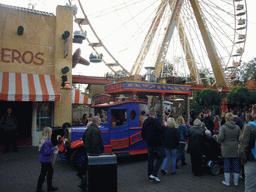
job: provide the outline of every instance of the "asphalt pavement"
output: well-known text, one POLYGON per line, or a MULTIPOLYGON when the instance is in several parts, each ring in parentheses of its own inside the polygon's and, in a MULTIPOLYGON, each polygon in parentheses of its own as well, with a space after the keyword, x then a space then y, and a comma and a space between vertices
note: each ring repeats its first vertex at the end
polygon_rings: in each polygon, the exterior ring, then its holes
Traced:
MULTIPOLYGON (((214 176, 207 172, 201 177, 192 176, 191 167, 189 155, 186 155, 188 165, 184 166, 179 166, 175 175, 167 174, 163 175, 159 172, 158 178, 162 181, 159 183, 150 183, 147 177, 147 155, 140 155, 128 157, 117 158, 117 184, 118 192, 171 192, 173 191, 188 192, 240 192, 244 191, 244 181, 240 179, 238 187, 235 187, 232 181, 230 187, 224 186, 221 182, 224 177, 222 172, 220 175, 214 176)), ((0 149, 0 192, 25 192, 36 191, 37 180, 40 173, 40 163, 38 160, 38 147, 23 147, 19 149, 19 153, 12 152, 5 154, 2 153, 4 149, 0 149)), ((80 180, 76 175, 77 171, 70 165, 68 161, 64 161, 57 158, 54 167, 53 185, 59 187, 58 191, 63 192, 82 192, 78 187, 80 180)), ((104 191, 109 191, 106 187, 102 186, 104 191)), ((46 185, 45 183, 42 190, 46 191, 46 185)), ((101 182, 99 179, 99 186, 101 182)))

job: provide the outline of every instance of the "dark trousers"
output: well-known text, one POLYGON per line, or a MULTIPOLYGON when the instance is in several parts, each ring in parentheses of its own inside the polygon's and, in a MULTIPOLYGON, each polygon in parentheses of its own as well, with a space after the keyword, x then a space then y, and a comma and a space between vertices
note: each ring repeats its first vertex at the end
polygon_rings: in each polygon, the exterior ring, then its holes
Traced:
POLYGON ((177 163, 180 159, 183 164, 185 161, 185 149, 186 143, 180 143, 178 146, 177 151, 178 149, 178 152, 177 163))
POLYGON ((88 157, 86 152, 85 155, 85 159, 81 166, 81 167, 78 172, 79 175, 85 175, 87 173, 88 163, 88 157))
POLYGON ((53 170, 53 168, 51 162, 41 162, 41 172, 39 178, 38 177, 37 189, 39 192, 42 188, 43 184, 45 180, 45 176, 47 175, 47 187, 50 188, 52 187, 53 170))
POLYGON ((79 175, 84 175, 84 177, 81 181, 80 185, 84 188, 87 188, 87 180, 88 174, 87 176, 88 164, 88 157, 86 152, 85 154, 85 158, 84 162, 83 162, 81 167, 78 172, 79 175))
POLYGON ((193 174, 202 174, 202 165, 203 163, 202 158, 202 154, 200 153, 195 153, 191 152, 190 154, 191 158, 192 170, 193 174))
POLYGON ((149 146, 148 144, 148 176, 152 175, 157 177, 158 172, 160 167, 162 164, 165 157, 165 153, 164 148, 163 146, 149 146), (157 160, 154 166, 154 151, 155 151, 157 156, 157 160))
POLYGON ((16 138, 16 133, 17 132, 13 131, 6 130, 5 133, 5 151, 8 151, 6 152, 10 151, 10 146, 12 146, 13 151, 17 151, 16 138))

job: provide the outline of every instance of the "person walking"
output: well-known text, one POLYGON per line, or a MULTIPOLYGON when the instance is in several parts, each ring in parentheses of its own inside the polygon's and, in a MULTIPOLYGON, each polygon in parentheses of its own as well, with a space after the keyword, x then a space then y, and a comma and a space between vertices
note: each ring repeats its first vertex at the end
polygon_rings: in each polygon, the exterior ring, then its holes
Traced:
POLYGON ((85 154, 86 158, 82 166, 77 174, 78 176, 82 178, 82 175, 84 175, 84 177, 81 181, 80 185, 78 185, 82 190, 87 191, 87 180, 88 174, 87 176, 88 162, 88 155, 93 154, 99 154, 104 152, 104 146, 103 141, 99 127, 101 122, 101 120, 99 116, 93 116, 90 124, 86 130, 85 131, 83 137, 83 141, 85 145, 85 154))
POLYGON ((188 136, 189 140, 188 147, 188 151, 190 154, 192 167, 192 171, 195 176, 202 176, 202 166, 203 162, 202 158, 203 152, 203 148, 205 140, 205 129, 201 127, 201 123, 203 123, 198 119, 197 118, 194 122, 193 127, 192 126, 189 130, 188 136))
POLYGON ((12 108, 7 108, 7 113, 3 115, 2 119, 1 117, 0 125, 5 131, 5 149, 4 153, 6 153, 10 152, 10 146, 12 146, 12 150, 15 152, 18 152, 16 142, 16 136, 17 132, 16 127, 17 129, 18 122, 17 118, 13 115, 12 110, 12 108))
POLYGON ((234 119, 233 120, 240 128, 242 131, 243 127, 243 123, 242 119, 238 116, 238 112, 237 109, 234 109, 233 112, 234 119))
POLYGON ((255 103, 252 107, 252 116, 254 119, 253 123, 251 122, 247 123, 243 129, 243 131, 240 138, 241 138, 239 146, 238 155, 239 156, 241 161, 244 165, 245 179, 245 192, 255 192, 256 190, 256 176, 255 178, 256 172, 256 158, 253 154, 252 151, 256 146, 255 141, 256 143, 256 124, 255 126, 256 121, 255 116, 256 118, 256 105, 255 103))
POLYGON ((177 149, 178 151, 177 164, 180 160, 181 162, 181 166, 187 165, 187 163, 185 161, 185 149, 188 138, 188 130, 185 124, 184 118, 181 116, 179 116, 176 121, 176 125, 178 126, 178 130, 180 135, 180 141, 177 149))
POLYGON ((220 128, 219 135, 219 141, 221 142, 222 150, 221 148, 222 154, 223 159, 224 157, 224 178, 226 180, 221 182, 225 185, 228 186, 230 185, 230 176, 231 168, 233 168, 234 176, 234 185, 237 186, 238 184, 240 170, 238 154, 238 144, 239 140, 240 130, 239 126, 233 121, 234 117, 232 113, 228 113, 225 115, 225 119, 226 123, 220 128))
POLYGON ((37 192, 42 192, 42 187, 45 180, 46 174, 47 176, 47 190, 48 192, 52 191, 56 191, 58 188, 52 186, 53 170, 52 164, 51 161, 51 157, 53 153, 57 153, 59 151, 58 150, 57 146, 54 147, 51 141, 52 129, 51 127, 44 127, 43 131, 42 136, 39 142, 39 160, 41 163, 41 171, 40 175, 38 179, 37 188, 37 192))
POLYGON ((179 129, 175 128, 176 124, 174 119, 172 118, 168 118, 167 121, 167 128, 165 128, 164 135, 164 144, 165 152, 166 156, 163 162, 161 169, 162 174, 165 175, 167 172, 167 167, 171 159, 171 173, 173 176, 176 172, 176 168, 177 152, 177 148, 179 144, 180 139, 180 135, 178 130, 179 129))
POLYGON ((142 128, 141 134, 142 138, 146 141, 148 150, 148 174, 149 180, 150 182, 157 181, 155 182, 160 182, 160 180, 157 176, 159 169, 163 162, 165 156, 164 145, 163 147, 164 135, 164 131, 165 127, 156 119, 157 115, 154 107, 152 108, 151 108, 149 112, 149 116, 144 122, 142 128), (157 154, 157 160, 154 166, 154 150, 157 154))

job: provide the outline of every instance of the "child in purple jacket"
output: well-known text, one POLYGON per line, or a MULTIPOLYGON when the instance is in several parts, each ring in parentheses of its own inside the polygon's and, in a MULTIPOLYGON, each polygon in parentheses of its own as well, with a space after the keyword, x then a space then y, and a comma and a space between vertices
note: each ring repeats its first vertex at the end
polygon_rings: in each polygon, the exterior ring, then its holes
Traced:
POLYGON ((37 188, 37 192, 42 192, 42 187, 45 180, 46 173, 47 175, 47 188, 48 192, 51 191, 55 191, 59 188, 55 187, 52 186, 53 169, 51 161, 51 157, 53 153, 57 152, 57 147, 58 146, 54 147, 50 139, 52 134, 52 128, 48 127, 44 127, 43 131, 42 136, 39 142, 39 160, 41 163, 41 171, 40 175, 38 179, 37 188))

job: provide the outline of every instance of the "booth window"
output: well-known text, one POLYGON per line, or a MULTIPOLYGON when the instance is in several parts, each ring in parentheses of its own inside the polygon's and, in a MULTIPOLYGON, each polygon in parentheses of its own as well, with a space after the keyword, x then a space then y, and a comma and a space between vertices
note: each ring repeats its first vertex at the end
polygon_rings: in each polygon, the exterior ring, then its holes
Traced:
POLYGON ((101 122, 104 123, 108 123, 108 108, 95 108, 95 114, 101 118, 101 122))
POLYGON ((111 122, 113 129, 116 126, 122 126, 127 124, 127 110, 125 109, 112 109, 111 112, 111 122))
POLYGON ((51 114, 52 108, 52 103, 48 102, 44 102, 40 103, 37 103, 37 131, 39 132, 43 131, 43 128, 46 127, 51 127, 52 121, 52 112, 51 114))

